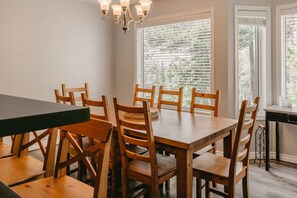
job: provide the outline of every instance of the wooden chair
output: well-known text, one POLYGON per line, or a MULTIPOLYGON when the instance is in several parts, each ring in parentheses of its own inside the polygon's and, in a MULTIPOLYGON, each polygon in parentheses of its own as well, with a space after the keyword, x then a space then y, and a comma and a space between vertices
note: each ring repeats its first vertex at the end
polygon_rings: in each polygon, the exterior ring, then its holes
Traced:
POLYGON ((177 111, 181 111, 182 105, 182 99, 183 91, 183 87, 180 87, 178 91, 166 90, 164 90, 163 86, 160 86, 159 92, 158 105, 158 109, 161 109, 161 105, 167 105, 177 107, 177 111), (177 97, 177 101, 173 101, 165 100, 163 97, 163 95, 168 95, 175 96, 177 97))
POLYGON ((74 100, 77 101, 75 102, 82 101, 81 94, 81 93, 85 93, 87 98, 89 98, 88 83, 84 83, 84 87, 70 88, 66 88, 66 85, 64 84, 60 85, 62 86, 62 96, 67 96, 67 94, 72 93, 74 94, 74 100), (78 96, 76 96, 76 93, 80 95, 78 96))
MULTIPOLYGON (((159 91, 158 104, 157 108, 160 109, 161 109, 161 106, 164 105, 176 107, 177 111, 181 111, 182 107, 182 101, 183 91, 183 87, 180 87, 177 91, 175 90, 165 90, 163 86, 160 86, 159 91), (163 96, 164 95, 176 97, 177 100, 176 101, 172 101, 164 99, 163 96)), ((165 185, 166 191, 168 191, 170 190, 170 180, 169 180, 167 181, 166 182, 166 187, 165 185)), ((161 149, 158 150, 159 153, 163 153, 164 151, 161 149)), ((169 156, 169 153, 165 152, 165 155, 168 156, 169 156)), ((161 187, 162 189, 162 186, 161 187)))
MULTIPOLYGON (((128 179, 137 181, 151 187, 150 188, 151 197, 159 197, 159 185, 172 177, 176 175, 176 159, 157 154, 156 153, 150 113, 149 115, 149 107, 147 101, 143 101, 143 107, 131 107, 118 104, 117 99, 114 97, 114 105, 117 124, 117 131, 118 133, 120 146, 122 163, 122 197, 124 198, 128 196, 128 179), (144 121, 136 121, 120 118, 121 113, 131 113, 144 114, 144 121), (127 143, 138 146, 146 147, 149 151, 144 154, 139 154, 127 149, 127 143), (139 132, 143 132, 143 137, 141 138, 132 135, 139 132)), ((146 188, 136 195, 138 197, 146 193, 146 188)))
POLYGON ((193 176, 198 178, 197 187, 197 193, 198 197, 201 197, 201 179, 206 180, 206 197, 210 196, 209 192, 215 193, 221 196, 226 197, 236 197, 236 184, 242 180, 243 193, 243 197, 249 197, 248 173, 249 157, 249 153, 250 145, 253 133, 254 126, 259 102, 259 97, 256 97, 253 105, 247 107, 247 102, 245 99, 242 103, 237 127, 234 144, 232 152, 231 159, 226 158, 222 156, 217 155, 210 153, 206 153, 193 160, 193 176), (209 187, 209 181, 210 181, 224 185, 226 189, 226 192, 222 192, 216 189, 209 187), (247 130, 246 134, 242 133, 247 130), (246 114, 252 114, 247 116, 246 114))
POLYGON ((13 186, 36 179, 43 177, 48 177, 53 175, 54 167, 54 163, 56 143, 57 133, 57 128, 53 129, 49 129, 43 132, 38 133, 35 131, 23 134, 15 135, 14 138, 12 153, 13 156, 0 159, 0 181, 4 183, 9 186, 13 186), (32 157, 28 155, 28 150, 31 145, 37 144, 44 158, 44 161, 41 161, 32 157), (46 147, 44 147, 42 140, 48 138, 46 147), (33 138, 30 138, 30 134, 33 134, 33 138))
MULTIPOLYGON (((12 146, 9 145, 3 142, 3 138, 1 136, 0 141, 0 159, 3 158, 12 156, 12 146)), ((12 138, 12 143, 13 141, 13 136, 12 138)))
POLYGON ((153 107, 154 105, 155 92, 156 86, 152 86, 152 88, 150 89, 144 88, 140 88, 138 84, 135 85, 134 93, 133 106, 136 106, 137 104, 137 102, 146 101, 148 101, 150 105, 150 107, 153 107), (144 97, 146 96, 141 97, 140 98, 139 93, 147 94, 150 96, 148 97, 144 97))
POLYGON ((65 104, 69 103, 71 105, 75 105, 75 98, 73 92, 69 92, 69 96, 63 96, 59 94, 59 90, 55 89, 54 91, 55 93, 56 103, 65 104))
MULTIPOLYGON (((85 93, 81 93, 82 102, 84 107, 91 107, 95 108, 99 111, 95 113, 91 112, 90 117, 93 119, 97 119, 101 120, 110 121, 110 115, 107 97, 103 95, 102 97, 101 95, 101 101, 97 100, 92 100, 88 99, 86 94, 85 93), (98 114, 101 113, 102 111, 102 114, 98 114)), ((114 144, 115 146, 114 138, 112 138, 111 143, 110 155, 109 164, 110 175, 111 193, 111 197, 114 197, 115 189, 115 158, 113 150, 114 144)), ((97 166, 100 155, 96 154, 94 154, 91 159, 93 166, 95 167, 97 166)), ((94 145, 97 141, 89 137, 89 144, 94 145)))
MULTIPOLYGON (((55 92, 56 102, 62 104, 76 105, 74 94, 73 92, 68 92, 69 96, 64 96, 60 95, 59 90, 55 89, 55 92)), ((67 167, 67 173, 68 175, 78 172, 77 175, 77 179, 82 180, 82 178, 84 174, 85 169, 82 167, 80 167, 84 165, 81 163, 79 163, 77 168, 70 170, 70 166, 67 167)), ((67 156, 69 160, 71 157, 76 155, 76 152, 74 148, 70 145, 68 149, 68 153, 67 156)), ((73 135, 74 137, 80 146, 83 147, 83 141, 81 136, 76 136, 74 133, 73 135)))
POLYGON ((107 188, 108 166, 110 148, 112 132, 112 123, 106 121, 90 119, 90 121, 61 127, 61 136, 59 144, 54 177, 50 177, 45 179, 42 179, 14 187, 12 189, 21 196, 25 198, 28 197, 67 197, 78 198, 107 197, 107 188), (71 177, 65 175, 65 168, 71 164, 78 161, 81 161, 85 164, 94 183, 94 188, 71 177), (96 144, 92 146, 87 150, 81 148, 75 139, 72 134, 88 136, 98 140, 96 144), (88 155, 100 151, 100 157, 98 163, 98 167, 95 171, 88 157, 88 155), (78 154, 73 158, 67 160, 64 153, 67 152, 68 144, 69 143, 74 147, 78 154))
POLYGON ((103 99, 100 101, 96 100, 92 100, 88 99, 86 92, 81 94, 82 102, 84 107, 89 107, 102 108, 103 110, 103 114, 101 115, 93 113, 90 114, 90 117, 95 119, 99 119, 108 121, 110 120, 110 116, 108 104, 107 97, 103 95, 101 98, 103 99))
MULTIPOLYGON (((220 90, 217 90, 215 94, 209 93, 202 93, 196 92, 196 88, 193 88, 192 91, 192 98, 191 102, 190 111, 191 113, 195 113, 195 109, 205 110, 207 111, 211 111, 213 112, 213 116, 216 117, 218 116, 218 111, 220 94, 220 90), (197 103, 196 102, 196 98, 200 99, 204 101, 204 103, 197 103), (214 104, 212 105, 208 103, 205 103, 206 102, 211 102, 205 100, 214 100, 214 104)), ((216 146, 217 145, 213 144, 212 145, 205 148, 195 153, 197 155, 193 156, 196 157, 206 152, 212 151, 215 155, 216 151, 216 146)))

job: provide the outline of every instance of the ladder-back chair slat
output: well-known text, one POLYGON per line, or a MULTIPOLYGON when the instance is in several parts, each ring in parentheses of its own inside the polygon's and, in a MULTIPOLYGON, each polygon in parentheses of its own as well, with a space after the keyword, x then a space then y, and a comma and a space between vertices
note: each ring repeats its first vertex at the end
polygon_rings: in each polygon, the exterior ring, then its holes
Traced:
POLYGON ((129 150, 126 150, 126 154, 128 158, 135 160, 141 161, 143 162, 150 163, 150 158, 151 157, 147 156, 133 152, 129 150))
POLYGON ((214 93, 202 93, 196 92, 196 88, 193 88, 192 91, 192 96, 190 110, 191 113, 195 113, 194 112, 196 108, 199 109, 209 110, 212 111, 214 116, 217 117, 218 115, 218 111, 220 95, 220 90, 218 90, 214 93), (208 99, 213 100, 213 104, 204 104, 196 103, 196 98, 200 98, 204 100, 208 99))
POLYGON ((84 107, 88 107, 103 108, 103 115, 101 115, 93 113, 90 114, 90 117, 96 119, 100 119, 108 121, 110 120, 110 115, 108 101, 106 96, 105 95, 101 96, 102 101, 96 100, 92 100, 88 99, 86 93, 82 93, 81 95, 82 101, 84 107))
POLYGON ((150 107, 153 107, 154 106, 154 102, 156 86, 152 86, 152 88, 151 89, 147 88, 140 88, 138 84, 135 84, 134 93, 133 102, 133 106, 136 106, 138 101, 139 102, 148 101, 150 105, 150 107), (138 96, 139 93, 144 93, 149 94, 149 98, 141 97, 138 96))
POLYGON ((147 140, 145 140, 137 138, 132 137, 125 135, 123 137, 124 141, 130 144, 135 145, 141 146, 143 147, 147 147, 149 146, 147 140))
POLYGON ((160 86, 159 91, 158 105, 158 109, 161 109, 161 104, 173 106, 177 107, 177 111, 181 111, 182 105, 183 87, 181 87, 177 90, 165 90, 163 86, 160 86), (163 95, 167 95, 176 96, 177 98, 177 100, 175 101, 164 100, 163 95))
POLYGON ((75 101, 82 101, 82 97, 81 99, 80 94, 79 96, 75 96, 75 93, 82 93, 82 92, 86 94, 87 98, 89 97, 89 92, 88 83, 84 83, 84 87, 70 88, 66 88, 66 85, 64 84, 61 85, 62 89, 62 94, 63 96, 67 96, 67 94, 72 92, 73 93, 75 97, 74 96, 75 101))
POLYGON ((136 122, 132 122, 125 120, 121 120, 120 123, 123 127, 127 128, 128 131, 130 127, 130 129, 142 130, 146 130, 146 126, 142 123, 136 122))

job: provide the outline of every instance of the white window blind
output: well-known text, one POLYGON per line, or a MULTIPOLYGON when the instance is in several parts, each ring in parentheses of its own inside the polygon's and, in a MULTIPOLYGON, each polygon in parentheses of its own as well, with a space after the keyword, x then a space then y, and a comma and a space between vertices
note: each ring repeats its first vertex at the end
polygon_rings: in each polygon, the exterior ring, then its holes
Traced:
POLYGON ((198 91, 207 92, 211 92, 212 73, 211 62, 211 18, 205 18, 203 19, 195 20, 149 27, 142 27, 137 29, 137 75, 136 79, 139 84, 144 87, 150 87, 154 85, 158 86, 163 85, 166 89, 177 90, 180 86, 184 87, 183 107, 187 107, 190 105, 191 97, 191 88, 196 87, 198 91))
POLYGON ((297 11, 296 14, 293 14, 282 16, 282 56, 283 78, 283 95, 287 98, 292 100, 293 105, 297 105, 297 50, 297 11))

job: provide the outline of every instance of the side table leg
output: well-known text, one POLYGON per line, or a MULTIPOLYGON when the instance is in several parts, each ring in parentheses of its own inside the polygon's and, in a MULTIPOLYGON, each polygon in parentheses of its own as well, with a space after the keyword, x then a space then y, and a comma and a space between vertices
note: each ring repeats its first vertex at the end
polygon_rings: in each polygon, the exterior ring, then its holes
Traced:
POLYGON ((280 161, 280 150, 279 135, 279 122, 276 122, 276 160, 279 161, 280 161))
POLYGON ((269 171, 270 163, 269 158, 270 160, 270 141, 269 134, 270 136, 269 127, 269 121, 267 117, 267 112, 266 114, 266 118, 265 123, 266 133, 265 138, 266 136, 265 140, 266 138, 265 144, 266 142, 265 155, 265 167, 266 171, 269 171))

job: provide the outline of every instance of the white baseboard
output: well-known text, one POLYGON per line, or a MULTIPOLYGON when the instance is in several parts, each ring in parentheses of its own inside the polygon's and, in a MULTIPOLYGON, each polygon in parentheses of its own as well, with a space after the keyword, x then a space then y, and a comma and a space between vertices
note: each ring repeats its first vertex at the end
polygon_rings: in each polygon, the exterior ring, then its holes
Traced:
MULTIPOLYGON (((297 156, 289 155, 280 153, 280 160, 286 162, 297 164, 297 156)), ((270 152, 270 159, 276 159, 276 152, 270 152)), ((250 152, 250 156, 249 154, 250 159, 255 159, 255 152, 250 152)), ((222 155, 223 155, 223 152, 221 151, 217 151, 217 154, 222 155)))

